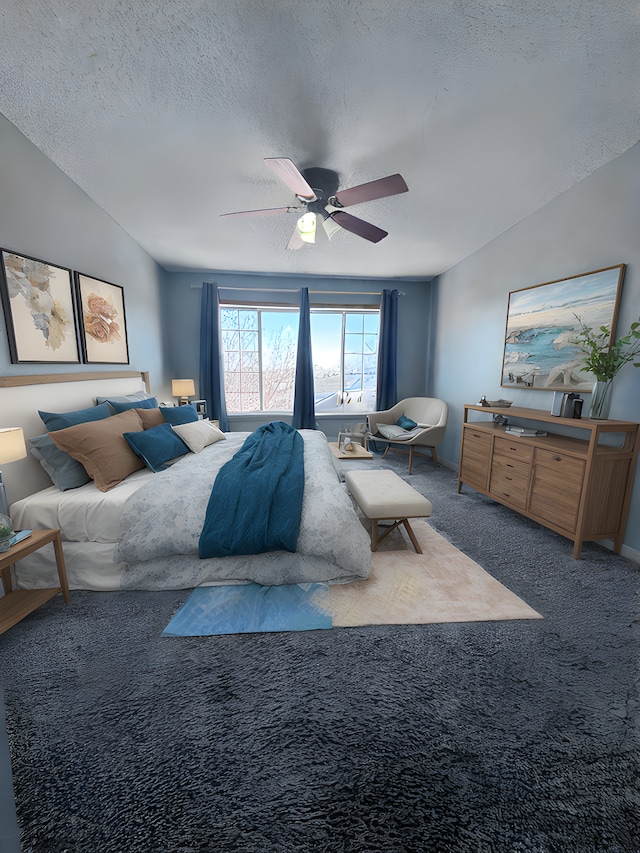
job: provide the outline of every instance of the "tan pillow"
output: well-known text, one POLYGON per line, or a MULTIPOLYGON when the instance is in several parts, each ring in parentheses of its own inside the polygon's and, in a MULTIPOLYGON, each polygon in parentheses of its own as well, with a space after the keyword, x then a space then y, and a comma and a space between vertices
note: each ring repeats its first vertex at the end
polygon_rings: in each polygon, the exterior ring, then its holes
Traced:
POLYGON ((159 408, 143 409, 145 408, 136 408, 135 410, 141 418, 143 429, 149 429, 162 424, 166 422, 159 408))
POLYGON ((226 438, 225 434, 217 427, 207 420, 200 420, 180 425, 174 425, 173 430, 187 445, 192 452, 197 453, 201 451, 207 446, 226 438))
POLYGON ((135 471, 144 467, 144 461, 134 453, 123 436, 125 432, 142 430, 142 421, 135 408, 101 420, 76 425, 50 433, 52 439, 56 445, 82 464, 100 491, 107 492, 135 471))

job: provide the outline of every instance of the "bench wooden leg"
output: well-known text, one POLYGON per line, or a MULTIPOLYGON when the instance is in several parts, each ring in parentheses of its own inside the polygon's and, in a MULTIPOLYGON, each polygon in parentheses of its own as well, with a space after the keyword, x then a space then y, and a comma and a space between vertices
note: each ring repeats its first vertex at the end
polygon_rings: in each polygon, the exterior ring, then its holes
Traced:
POLYGON ((371 531, 371 548, 372 552, 376 552, 379 544, 384 538, 402 524, 405 528, 415 549, 416 553, 421 554, 423 553, 407 518, 396 520, 396 521, 387 527, 381 535, 379 535, 378 520, 372 519, 371 522, 372 526, 371 531))
POLYGON ((402 519, 402 523, 403 523, 413 545, 416 551, 416 553, 421 554, 423 553, 421 548, 415 535, 409 523, 408 519, 402 519))

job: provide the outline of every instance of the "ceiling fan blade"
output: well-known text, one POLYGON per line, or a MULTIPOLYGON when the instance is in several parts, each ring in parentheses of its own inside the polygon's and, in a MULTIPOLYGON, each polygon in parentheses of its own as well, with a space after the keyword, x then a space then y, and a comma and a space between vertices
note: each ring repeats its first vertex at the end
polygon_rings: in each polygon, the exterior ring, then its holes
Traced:
POLYGON ((339 210, 331 214, 331 218, 343 228, 371 242, 376 243, 386 237, 388 233, 374 225, 343 211, 339 210))
POLYGON ((261 216, 281 214, 295 211, 301 209, 297 207, 279 207, 281 208, 261 209, 235 212, 220 214, 221 217, 232 217, 255 216, 261 216))
POLYGON ((287 246, 287 250, 296 250, 302 248, 305 244, 301 237, 297 224, 295 227, 289 242, 287 246))
POLYGON ((400 174, 393 175, 337 192, 335 197, 341 206, 347 206, 407 192, 408 186, 400 174))
POLYGON ((264 161, 267 166, 272 169, 289 188, 293 191, 295 195, 307 201, 312 201, 316 200, 316 196, 313 190, 293 162, 287 158, 265 158, 264 161))

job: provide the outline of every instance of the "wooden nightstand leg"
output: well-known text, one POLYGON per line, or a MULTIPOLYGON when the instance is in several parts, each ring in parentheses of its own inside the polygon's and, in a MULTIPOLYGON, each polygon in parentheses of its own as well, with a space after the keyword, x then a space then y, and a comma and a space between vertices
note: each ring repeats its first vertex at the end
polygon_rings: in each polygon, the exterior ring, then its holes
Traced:
POLYGON ((70 598, 67 578, 61 539, 59 530, 53 540, 58 573, 64 600, 67 604, 70 598))
POLYGON ((12 592, 12 586, 11 568, 12 567, 8 566, 2 569, 1 575, 4 594, 6 595, 12 592))

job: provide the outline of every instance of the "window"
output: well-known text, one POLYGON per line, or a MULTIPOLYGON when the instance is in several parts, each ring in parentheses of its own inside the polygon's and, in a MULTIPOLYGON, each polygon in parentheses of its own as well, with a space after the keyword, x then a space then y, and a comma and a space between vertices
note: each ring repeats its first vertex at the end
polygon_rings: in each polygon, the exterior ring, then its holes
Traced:
POLYGON ((268 411, 291 411, 293 407, 293 396, 299 315, 297 310, 290 310, 259 308, 221 307, 221 327, 224 357, 225 391, 228 412, 233 413, 268 411))
POLYGON ((375 407, 377 376, 377 362, 379 315, 379 309, 361 310, 311 309, 311 329, 315 392, 315 407, 317 413, 350 412, 354 413, 372 411, 375 407))
MULTIPOLYGON (((226 406, 229 413, 292 411, 299 318, 298 310, 263 307, 221 306, 221 326, 224 358, 226 406)), ((371 411, 375 408, 379 309, 329 309, 311 308, 311 329, 316 413, 355 413, 371 411)))

